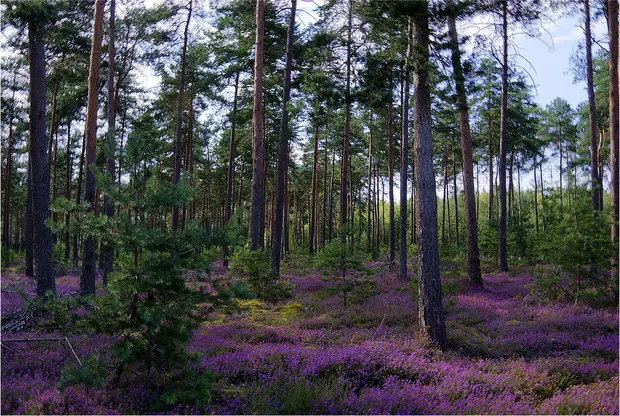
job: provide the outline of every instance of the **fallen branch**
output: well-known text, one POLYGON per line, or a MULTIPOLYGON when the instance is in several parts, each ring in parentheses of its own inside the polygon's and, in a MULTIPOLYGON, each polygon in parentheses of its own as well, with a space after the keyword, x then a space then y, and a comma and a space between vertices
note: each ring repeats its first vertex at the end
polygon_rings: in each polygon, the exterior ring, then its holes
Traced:
MULTIPOLYGON (((23 338, 3 339, 3 343, 18 342, 60 342, 65 341, 72 353, 81 368, 83 365, 71 344, 68 338, 66 337, 54 337, 32 338, 23 338)), ((9 348, 3 345, 2 346, 8 349, 9 348)))
POLYGON ((10 342, 52 342, 57 341, 59 342, 64 340, 66 338, 60 337, 45 337, 43 338, 19 338, 7 339, 3 339, 3 342, 7 343, 10 342))
POLYGON ((82 363, 77 355, 70 342, 68 338, 65 335, 64 339, 69 347, 75 358, 80 366, 81 367, 83 366, 82 363))
POLYGON ((384 314, 384 316, 379 326, 375 332, 374 335, 375 339, 376 338, 378 333, 382 326, 385 320, 386 316, 386 314, 384 314))
POLYGON ((0 342, 0 346, 11 352, 15 352, 14 350, 1 343, 0 342))

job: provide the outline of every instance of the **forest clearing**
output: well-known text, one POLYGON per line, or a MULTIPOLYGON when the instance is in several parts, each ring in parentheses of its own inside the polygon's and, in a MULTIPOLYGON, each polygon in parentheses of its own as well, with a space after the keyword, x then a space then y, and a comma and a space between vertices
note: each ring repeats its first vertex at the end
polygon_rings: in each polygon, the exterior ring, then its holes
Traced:
POLYGON ((618 0, 9 0, 2 2, 1 75, 1 414, 619 414, 619 51, 618 0))
MULTIPOLYGON (((449 349, 445 352, 429 349, 415 335, 417 309, 411 287, 404 287, 395 274, 386 270, 373 273, 369 288, 352 294, 353 303, 345 309, 336 287, 322 275, 293 266, 282 275, 295 283, 294 298, 284 303, 273 304, 253 299, 238 300, 228 314, 216 314, 198 328, 188 344, 188 350, 200 354, 194 365, 197 372, 209 371, 218 375, 202 393, 209 395, 210 403, 166 405, 159 397, 162 386, 152 385, 139 374, 132 374, 116 386, 68 384, 64 369, 78 366, 68 349, 57 343, 6 343, 11 349, 3 352, 3 413, 74 414, 114 414, 164 412, 179 414, 351 414, 618 414, 618 311, 616 307, 597 308, 565 303, 536 304, 529 293, 534 284, 530 270, 524 269, 508 274, 495 273, 484 276, 485 292, 463 290, 462 282, 454 276, 443 280, 449 349), (60 390, 57 386, 59 378, 66 383, 60 390)), ((81 359, 96 354, 106 361, 111 338, 86 335, 72 337, 72 344, 81 359)), ((13 275, 3 280, 3 315, 16 310, 20 302, 7 288, 24 282, 23 276, 13 275)), ((79 278, 71 275, 57 279, 64 293, 78 292, 79 278)), ((30 331, 12 333, 5 339, 42 337, 30 331)), ((366 266, 374 272, 381 264, 376 262, 366 266)), ((21 287, 27 291, 34 289, 32 284, 21 287)))

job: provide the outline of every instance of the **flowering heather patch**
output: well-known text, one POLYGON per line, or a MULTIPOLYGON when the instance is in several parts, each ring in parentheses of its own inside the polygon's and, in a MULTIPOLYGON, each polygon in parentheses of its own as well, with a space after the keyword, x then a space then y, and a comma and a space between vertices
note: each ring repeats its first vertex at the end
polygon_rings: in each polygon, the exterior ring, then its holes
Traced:
MULTIPOLYGON (((257 301, 246 301, 240 310, 196 331, 187 348, 200 358, 194 365, 197 371, 211 371, 220 375, 213 389, 211 403, 205 406, 183 405, 153 409, 157 394, 143 378, 130 377, 124 386, 87 387, 78 385, 60 389, 58 382, 62 368, 75 359, 61 344, 11 345, 12 352, 3 349, 2 374, 2 413, 116 413, 160 411, 174 413, 257 413, 468 414, 546 414, 571 413, 618 414, 618 311, 570 304, 533 304, 526 299, 533 279, 526 274, 510 275, 500 274, 484 276, 486 290, 479 292, 462 292, 444 297, 450 348, 444 352, 431 349, 416 340, 417 307, 410 287, 399 281, 393 273, 379 272, 373 278, 373 292, 345 309, 332 283, 316 272, 303 275, 287 275, 296 286, 294 299, 287 304, 273 305, 257 301)), ((75 336, 71 339, 80 358, 97 352, 104 357, 110 340, 100 337, 75 336)), ((71 277, 59 279, 59 286, 76 287, 71 277)))

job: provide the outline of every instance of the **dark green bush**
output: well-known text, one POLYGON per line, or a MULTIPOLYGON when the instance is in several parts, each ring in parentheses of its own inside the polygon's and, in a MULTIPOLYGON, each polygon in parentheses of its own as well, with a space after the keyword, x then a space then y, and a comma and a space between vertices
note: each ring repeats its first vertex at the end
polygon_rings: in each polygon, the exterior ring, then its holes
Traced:
POLYGON ((272 301, 277 301, 291 297, 293 286, 288 280, 279 277, 278 274, 271 271, 267 254, 264 250, 255 251, 246 249, 237 249, 230 260, 229 269, 233 275, 246 279, 248 285, 251 291, 255 293, 260 298, 272 301))
POLYGON ((62 369, 59 382, 59 386, 62 388, 73 385, 80 384, 89 387, 93 387, 102 388, 105 384, 108 371, 103 361, 97 356, 91 355, 84 359, 81 366, 73 362, 62 369))
POLYGON ((363 258, 361 254, 362 250, 354 250, 352 254, 348 246, 343 246, 339 239, 335 239, 324 247, 315 257, 314 265, 326 275, 330 277, 334 283, 336 289, 342 296, 344 305, 346 308, 350 296, 352 301, 360 301, 366 299, 374 293, 371 279, 368 274, 369 272, 363 267, 362 262, 363 258))
POLYGON ((213 383, 217 381, 218 375, 212 372, 206 371, 200 373, 190 369, 186 369, 173 376, 165 386, 166 390, 162 394, 160 398, 160 402, 156 404, 155 409, 158 410, 168 407, 173 407, 181 404, 183 405, 206 406, 212 401, 212 395, 213 383))
POLYGON ((148 374, 153 370, 162 370, 182 366, 187 358, 185 347, 197 322, 190 314, 198 298, 195 293, 186 288, 175 253, 165 252, 148 252, 144 251, 137 265, 132 262, 119 264, 119 271, 113 274, 110 279, 107 296, 99 297, 94 300, 94 308, 87 318, 90 325, 97 332, 121 338, 111 348, 113 356, 118 360, 117 380, 126 365, 143 365, 148 374))

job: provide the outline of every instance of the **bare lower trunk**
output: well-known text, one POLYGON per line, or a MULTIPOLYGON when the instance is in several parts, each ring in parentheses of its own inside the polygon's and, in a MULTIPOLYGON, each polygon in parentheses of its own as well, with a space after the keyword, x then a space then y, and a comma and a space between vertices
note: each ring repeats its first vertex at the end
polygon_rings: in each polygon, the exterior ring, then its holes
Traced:
POLYGON ((32 138, 29 136, 28 143, 28 156, 27 179, 27 192, 25 212, 25 222, 24 226, 25 234, 25 275, 29 277, 34 277, 34 241, 33 218, 33 204, 32 167, 32 155, 31 146, 32 138))
POLYGON ((56 288, 54 272, 52 261, 52 249, 51 232, 46 223, 49 216, 50 190, 48 157, 46 145, 46 129, 45 125, 46 105, 46 89, 44 37, 44 29, 41 23, 33 21, 28 24, 30 76, 29 93, 30 110, 29 108, 30 148, 33 219, 34 249, 34 258, 36 266, 37 296, 45 296, 47 292, 56 293, 56 288))
POLYGON ((457 175, 456 168, 456 156, 453 149, 453 167, 452 165, 453 171, 453 193, 454 201, 455 223, 455 244, 458 248, 459 242, 459 221, 458 198, 457 180, 456 179, 457 175))
POLYGON ((591 169, 592 202, 594 210, 602 210, 602 202, 599 198, 599 189, 601 182, 598 172, 597 136, 596 113, 596 107, 593 80, 592 38, 591 33, 590 0, 583 0, 584 6, 585 28, 586 69, 586 73, 588 97, 589 122, 591 169))
MULTIPOLYGON (((183 46, 181 56, 179 82, 179 90, 177 102, 176 115, 175 147, 174 152, 174 162, 173 181, 174 185, 178 185, 181 174, 181 152, 182 130, 182 125, 183 107, 185 84, 186 64, 187 51, 189 32, 189 28, 192 12, 193 0, 190 0, 187 18, 184 31, 183 46)), ((171 227, 173 232, 178 230, 179 226, 179 206, 175 204, 172 209, 171 227)))
POLYGON ((315 124, 314 139, 313 165, 312 174, 310 211, 309 234, 309 250, 311 255, 314 254, 315 248, 314 244, 315 239, 316 207, 317 178, 318 172, 318 148, 319 134, 318 124, 315 124))
MULTIPOLYGON (((115 184, 115 159, 116 111, 115 76, 115 4, 116 0, 110 0, 109 36, 108 53, 108 105, 107 120, 108 124, 107 141, 107 170, 112 184, 115 184)), ((106 246, 100 255, 103 257, 103 283, 107 286, 108 276, 112 272, 113 263, 113 253, 111 247, 106 246)), ((114 215, 114 206, 110 197, 106 194, 104 198, 104 212, 107 217, 111 219, 114 215)))
POLYGON ((506 198, 506 163, 507 145, 508 99, 508 39, 507 0, 503 0, 502 3, 502 36, 503 40, 502 85, 501 110, 500 119, 500 141, 499 164, 498 168, 499 172, 499 200, 500 204, 499 211, 499 230, 498 234, 499 242, 498 244, 499 248, 498 258, 500 271, 504 272, 508 272, 507 249, 507 233, 506 229, 507 225, 506 198))
POLYGON ((392 114, 392 97, 390 97, 387 110, 388 114, 387 121, 388 149, 388 185, 389 207, 389 260, 391 264, 395 261, 395 217, 394 194, 393 189, 394 185, 393 150, 392 114))
MULTIPOLYGON (((340 201, 341 237, 342 253, 344 253, 347 238, 348 204, 348 185, 349 177, 348 173, 349 159, 350 126, 352 101, 351 96, 351 60, 352 38, 352 0, 348 1, 348 19, 347 42, 346 69, 345 109, 345 121, 343 139, 341 165, 340 201)), ((345 260, 341 257, 341 264, 345 260)))
MULTIPOLYGON (((71 120, 68 120, 67 127, 67 136, 66 159, 66 167, 65 196, 68 202, 71 198, 71 188, 72 166, 71 138, 71 120)), ((70 212, 67 212, 65 219, 65 259, 69 260, 71 247, 70 244, 70 234, 69 230, 70 222, 70 212)))
POLYGON ((331 243, 333 236, 333 199, 335 172, 335 152, 332 152, 331 173, 330 185, 329 198, 329 219, 328 230, 329 240, 331 243))
POLYGON ((429 39, 428 18, 428 9, 422 13, 416 14, 413 26, 413 43, 418 55, 413 77, 414 141, 414 148, 416 160, 416 184, 418 188, 416 194, 416 203, 418 207, 418 236, 419 313, 419 322, 421 333, 429 340, 443 349, 447 343, 442 302, 441 286, 439 268, 439 256, 437 236, 437 209, 435 187, 435 178, 433 166, 432 124, 431 115, 431 96, 428 77, 428 43, 429 39))
POLYGON ((618 157, 619 147, 619 70, 618 62, 619 46, 618 12, 619 6, 617 0, 607 0, 608 27, 610 47, 609 62, 609 92, 610 146, 611 194, 611 219, 612 223, 611 228, 611 238, 614 245, 615 261, 614 265, 616 276, 618 265, 619 211, 620 182, 619 177, 619 161, 618 157))
POLYGON ((536 161, 534 161, 534 167, 533 171, 534 177, 534 183, 535 187, 534 192, 534 199, 535 217, 535 221, 536 233, 539 233, 539 219, 538 198, 538 187, 536 171, 536 161))
POLYGON ((371 211, 373 202, 372 193, 372 185, 374 180, 372 175, 373 171, 373 131, 372 120, 371 120, 369 140, 368 157, 367 164, 368 162, 368 177, 367 175, 368 183, 367 208, 367 223, 366 232, 367 236, 366 249, 367 253, 371 253, 371 247, 374 248, 374 245, 372 245, 372 232, 374 228, 372 226, 371 215, 371 211))
POLYGON ((262 95, 263 73, 263 59, 265 35, 265 19, 264 14, 265 4, 265 0, 257 0, 256 5, 256 29, 254 73, 254 91, 252 125, 253 129, 252 140, 252 173, 251 196, 250 219, 250 250, 259 250, 264 244, 264 231, 261 220, 263 216, 265 202, 264 197, 264 175, 265 153, 263 126, 263 110, 262 95))
MULTIPOLYGON (((88 86, 88 100, 85 131, 86 139, 86 163, 85 200, 88 204, 88 212, 94 212, 96 196, 95 190, 96 184, 96 179, 92 168, 96 161, 97 119, 98 97, 98 88, 100 75, 103 16, 104 12, 105 0, 96 0, 95 4, 94 23, 91 52, 88 86)), ((80 278, 80 295, 95 295, 96 241, 93 237, 87 237, 83 244, 83 251, 82 270, 80 278)))
MULTIPOLYGON (((10 239, 10 227, 9 214, 11 190, 12 186, 11 185, 13 165, 12 151, 13 149, 13 108, 10 109, 9 126, 9 130, 7 142, 7 163, 5 173, 6 180, 4 189, 5 193, 4 197, 3 216, 2 241, 2 246, 8 246, 10 239)), ((14 102, 13 98, 12 102, 14 102)))
MULTIPOLYGON (((76 196, 76 204, 79 206, 81 202, 82 190, 83 174, 83 170, 85 155, 85 141, 86 135, 83 133, 81 151, 79 162, 79 166, 77 183, 76 196)), ((79 258, 78 251, 78 233, 76 232, 73 237, 73 258, 74 266, 77 267, 79 258)))
MULTIPOLYGON (((288 126, 289 119, 288 109, 288 105, 290 98, 291 76, 293 53, 293 42, 295 23, 296 0, 292 0, 291 13, 289 19, 285 62, 284 87, 282 105, 282 113, 280 129, 278 161, 278 168, 275 193, 276 194, 274 222, 272 228, 272 237, 273 245, 271 251, 271 269, 279 275, 280 267, 283 221, 284 213, 285 185, 287 172, 288 144, 288 137, 289 133, 288 126)), ((318 148, 318 125, 315 137, 315 146, 313 188, 313 197, 316 198, 316 183, 318 148)), ((316 200, 313 203, 313 209, 316 209, 316 200)))
MULTIPOLYGON (((407 280, 407 241, 406 237, 407 227, 407 178, 409 147, 408 139, 409 133, 409 101, 410 79, 410 71, 409 69, 412 64, 413 42, 413 24, 409 21, 408 34, 408 44, 403 84, 404 92, 402 113, 401 142, 400 181, 400 207, 399 264, 399 278, 402 280, 407 280)), ((419 159, 416 160, 419 164, 419 159)))
MULTIPOLYGON (((233 107, 231 115, 231 131, 229 144, 228 157, 227 186, 226 195, 226 207, 225 218, 227 225, 230 220, 232 212, 233 186, 235 151, 235 143, 236 121, 238 90, 240 71, 237 71, 235 78, 235 86, 233 102, 233 107)), ((225 242, 223 246, 223 266, 228 268, 228 259, 229 251, 227 242, 225 242)))

